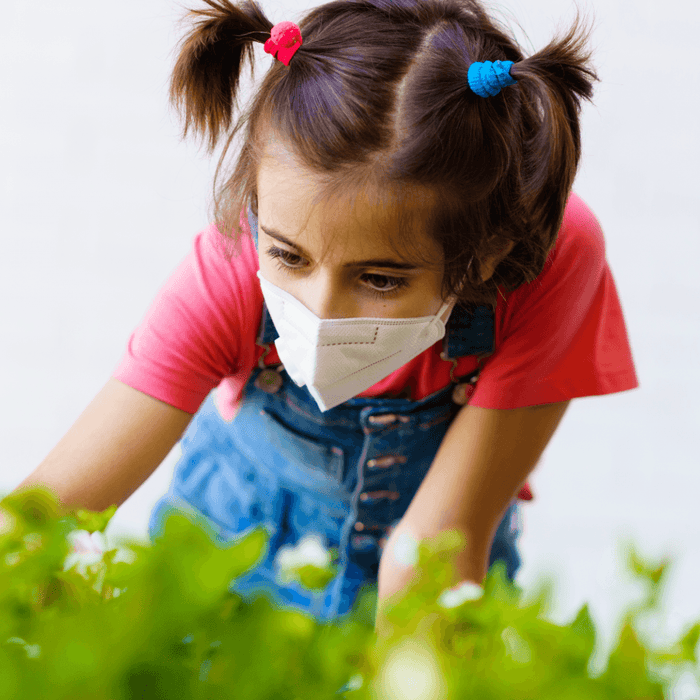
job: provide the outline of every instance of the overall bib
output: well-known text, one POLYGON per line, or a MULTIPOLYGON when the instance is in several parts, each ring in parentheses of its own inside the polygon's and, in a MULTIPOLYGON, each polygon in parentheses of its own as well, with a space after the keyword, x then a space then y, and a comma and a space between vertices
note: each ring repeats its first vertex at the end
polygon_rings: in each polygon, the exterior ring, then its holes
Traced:
MULTIPOLYGON (((430 467, 449 425, 472 393, 480 368, 420 401, 403 398, 354 398, 322 413, 306 388, 295 385, 282 366, 264 367, 263 357, 245 385, 237 415, 229 423, 220 416, 212 391, 195 415, 181 441, 182 451, 168 493, 156 503, 148 522, 151 539, 160 536, 165 516, 170 509, 194 510, 204 515, 221 543, 233 540, 252 527, 264 526, 270 535, 268 550, 258 566, 232 582, 230 589, 246 597, 265 592, 276 604, 305 611, 323 622, 349 613, 362 586, 376 584, 381 551, 379 540, 401 519, 430 467), (274 559, 280 547, 297 543, 303 536, 312 533, 322 538, 325 546, 338 548, 338 573, 322 593, 314 594, 295 583, 285 585, 277 582, 274 559)), ((494 312, 479 306, 473 314, 456 306, 448 320, 443 345, 444 359, 491 354, 494 349, 494 312)), ((514 498, 500 523, 491 546, 489 566, 502 559, 512 581, 521 563, 516 541, 520 535, 521 505, 514 498)), ((257 344, 267 347, 279 336, 264 306, 257 344)))

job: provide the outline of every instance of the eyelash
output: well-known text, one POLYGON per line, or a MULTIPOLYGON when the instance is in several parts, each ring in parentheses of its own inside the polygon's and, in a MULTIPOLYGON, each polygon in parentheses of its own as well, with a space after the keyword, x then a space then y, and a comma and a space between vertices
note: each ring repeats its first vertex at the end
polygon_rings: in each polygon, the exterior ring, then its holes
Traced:
MULTIPOLYGON (((375 289, 371 287, 367 287, 367 292, 376 298, 384 299, 397 294, 402 290, 408 287, 410 283, 408 279, 403 277, 393 277, 385 275, 368 274, 367 277, 381 278, 393 285, 391 289, 384 291, 375 289)), ((281 271, 289 273, 291 270, 300 269, 301 266, 293 263, 290 259, 294 259, 301 260, 300 256, 274 246, 270 246, 266 251, 267 255, 274 260, 277 266, 281 271)))

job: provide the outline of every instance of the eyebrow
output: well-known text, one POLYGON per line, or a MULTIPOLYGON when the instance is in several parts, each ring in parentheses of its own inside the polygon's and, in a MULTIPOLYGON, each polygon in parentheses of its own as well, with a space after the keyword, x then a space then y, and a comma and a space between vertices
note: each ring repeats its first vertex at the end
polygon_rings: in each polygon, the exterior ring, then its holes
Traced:
MULTIPOLYGON (((390 259, 368 259, 368 260, 349 262, 343 265, 344 268, 377 268, 392 269, 402 271, 417 271, 423 268, 411 263, 401 262, 390 259)), ((259 228, 267 235, 285 244, 299 252, 302 256, 309 257, 302 248, 275 230, 259 225, 259 228)))

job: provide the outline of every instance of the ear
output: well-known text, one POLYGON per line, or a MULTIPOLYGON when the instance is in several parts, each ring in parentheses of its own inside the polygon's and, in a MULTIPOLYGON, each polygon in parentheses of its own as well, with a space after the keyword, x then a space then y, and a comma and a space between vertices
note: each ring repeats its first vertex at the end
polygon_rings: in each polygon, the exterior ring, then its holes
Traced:
POLYGON ((490 279, 499 263, 507 256, 515 245, 515 241, 510 241, 501 252, 489 258, 480 265, 482 283, 490 279))

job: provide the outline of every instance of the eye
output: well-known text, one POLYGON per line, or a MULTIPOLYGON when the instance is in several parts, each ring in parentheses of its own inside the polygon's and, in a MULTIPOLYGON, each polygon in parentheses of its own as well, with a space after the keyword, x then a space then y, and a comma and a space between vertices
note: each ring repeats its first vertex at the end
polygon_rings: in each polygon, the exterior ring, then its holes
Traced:
MULTIPOLYGON (((408 278, 369 273, 361 276, 367 293, 376 298, 387 298, 397 294, 402 290, 408 287, 410 283, 408 278)), ((267 255, 276 262, 278 269, 284 272, 302 269, 307 265, 303 257, 284 249, 271 245, 266 251, 267 255)))
POLYGON ((394 277, 376 274, 367 274, 363 276, 365 281, 368 282, 368 286, 374 296, 383 297, 387 297, 397 293, 409 286, 409 279, 401 277, 394 277))
POLYGON ((302 257, 291 252, 272 245, 266 252, 269 257, 276 261, 278 268, 282 269, 289 268, 295 269, 298 268, 303 267, 304 261, 302 257))

